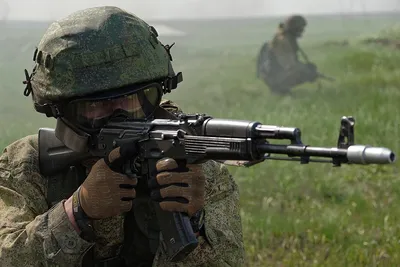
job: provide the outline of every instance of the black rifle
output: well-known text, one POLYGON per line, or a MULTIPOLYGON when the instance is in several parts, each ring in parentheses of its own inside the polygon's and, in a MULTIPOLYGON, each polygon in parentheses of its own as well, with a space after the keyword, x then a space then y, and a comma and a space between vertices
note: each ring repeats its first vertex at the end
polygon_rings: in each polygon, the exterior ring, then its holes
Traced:
MULTIPOLYGON (((339 166, 344 163, 355 164, 389 164, 395 162, 395 154, 387 148, 373 147, 354 144, 354 128, 355 120, 351 117, 342 117, 337 147, 330 148, 309 146, 302 143, 300 130, 296 128, 263 125, 258 122, 223 119, 217 119, 209 116, 197 114, 193 115, 181 114, 177 120, 159 119, 139 121, 110 122, 95 136, 88 153, 77 153, 66 147, 56 137, 53 129, 42 128, 39 132, 39 139, 44 140, 47 145, 39 154, 40 162, 47 163, 40 166, 42 174, 49 175, 57 173, 86 158, 93 157, 107 157, 111 150, 119 146, 123 161, 123 167, 121 171, 131 177, 136 177, 140 179, 148 179, 156 176, 156 163, 160 158, 169 157, 174 159, 181 164, 193 164, 214 160, 236 166, 250 166, 261 162, 267 159, 296 160, 303 164, 311 162, 331 162, 335 166, 339 166), (284 139, 289 140, 291 144, 271 144, 265 139, 284 139), (273 154, 287 155, 287 157, 272 157, 273 154)), ((156 212, 166 250, 171 261, 179 261, 183 259, 196 247, 198 243, 193 231, 187 214, 175 212, 173 213, 164 211, 155 203, 156 212)))

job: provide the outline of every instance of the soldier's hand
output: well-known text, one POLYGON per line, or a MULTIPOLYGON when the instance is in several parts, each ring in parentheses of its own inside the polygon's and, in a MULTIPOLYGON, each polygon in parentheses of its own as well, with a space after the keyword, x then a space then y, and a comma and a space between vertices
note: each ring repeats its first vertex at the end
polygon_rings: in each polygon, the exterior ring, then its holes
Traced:
MULTIPOLYGON (((137 183, 137 178, 132 179, 123 174, 112 171, 102 158, 95 163, 86 179, 81 186, 79 192, 80 204, 86 215, 92 219, 102 219, 115 216, 128 211, 132 208, 132 201, 136 195, 135 187, 137 183)), ((115 148, 109 155, 109 162, 112 163, 120 157, 119 148, 115 148)))
POLYGON ((157 162, 156 166, 158 173, 154 179, 149 180, 149 186, 152 190, 151 197, 154 201, 158 201, 161 208, 166 211, 187 213, 190 217, 203 208, 205 200, 205 177, 201 165, 187 165, 184 169, 180 168, 175 160, 170 158, 164 158, 157 162))

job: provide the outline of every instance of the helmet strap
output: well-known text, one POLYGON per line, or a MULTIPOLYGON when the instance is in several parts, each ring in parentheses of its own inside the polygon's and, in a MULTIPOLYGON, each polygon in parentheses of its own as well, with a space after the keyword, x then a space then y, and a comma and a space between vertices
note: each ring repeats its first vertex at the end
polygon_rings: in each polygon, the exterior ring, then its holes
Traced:
POLYGON ((63 116, 62 110, 59 105, 53 104, 47 104, 42 105, 36 102, 34 102, 34 108, 37 112, 45 114, 47 117, 51 117, 58 118, 63 116))

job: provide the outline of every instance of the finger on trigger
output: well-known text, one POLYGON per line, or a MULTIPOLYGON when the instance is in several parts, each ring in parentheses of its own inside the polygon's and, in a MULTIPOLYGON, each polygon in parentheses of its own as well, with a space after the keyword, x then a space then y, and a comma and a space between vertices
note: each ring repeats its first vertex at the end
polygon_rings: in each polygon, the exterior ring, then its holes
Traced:
POLYGON ((189 184, 190 179, 191 178, 186 175, 182 173, 175 173, 165 172, 157 174, 156 179, 158 184, 161 185, 171 184, 178 183, 184 183, 189 184))
POLYGON ((164 158, 157 161, 156 166, 157 171, 161 172, 163 171, 170 170, 178 168, 178 164, 177 163, 174 159, 170 158, 164 158))
POLYGON ((110 163, 114 162, 116 160, 121 157, 120 151, 120 147, 114 149, 109 153, 108 158, 110 163))

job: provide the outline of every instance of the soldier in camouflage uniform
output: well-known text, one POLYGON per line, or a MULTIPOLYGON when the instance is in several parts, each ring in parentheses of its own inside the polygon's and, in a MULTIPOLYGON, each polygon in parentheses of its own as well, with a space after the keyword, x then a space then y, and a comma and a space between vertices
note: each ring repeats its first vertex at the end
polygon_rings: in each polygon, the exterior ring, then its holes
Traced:
POLYGON ((258 76, 263 79, 273 92, 285 94, 289 92, 295 86, 308 82, 314 82, 318 77, 316 66, 310 62, 304 63, 298 60, 298 53, 300 49, 296 39, 301 37, 307 24, 307 23, 304 17, 298 15, 294 15, 286 19, 285 22, 280 24, 272 42, 264 44, 260 52, 258 67, 258 76))
MULTIPOLYGON (((176 162, 172 159, 162 159, 157 164, 158 173, 154 187, 149 189, 135 179, 128 179, 125 175, 111 171, 104 159, 86 160, 68 168, 64 172, 46 176, 41 173, 41 165, 51 163, 41 162, 40 151, 42 141, 36 134, 21 139, 6 147, 0 159, 0 266, 8 267, 31 266, 106 266, 110 267, 151 266, 243 266, 244 258, 238 188, 225 166, 213 161, 198 165, 188 165, 187 171, 176 171, 176 162), (167 260, 153 206, 155 200, 163 210, 185 212, 191 217, 192 226, 200 244, 183 261, 172 263, 167 260), (165 197, 183 197, 187 202, 167 201, 165 197), (184 190, 176 184, 170 186, 175 180, 187 184, 184 190)), ((76 12, 52 24, 43 37, 34 56, 35 66, 28 80, 25 95, 31 94, 36 111, 57 118, 56 135, 66 146, 75 151, 86 150, 91 135, 115 116, 124 116, 128 118, 144 118, 152 115, 157 118, 173 118, 181 111, 173 102, 161 100, 162 93, 174 89, 179 81, 172 68, 170 50, 158 40, 156 31, 141 19, 115 7, 97 7, 76 12)), ((114 149, 106 161, 112 162, 119 157, 119 149, 114 149)))

